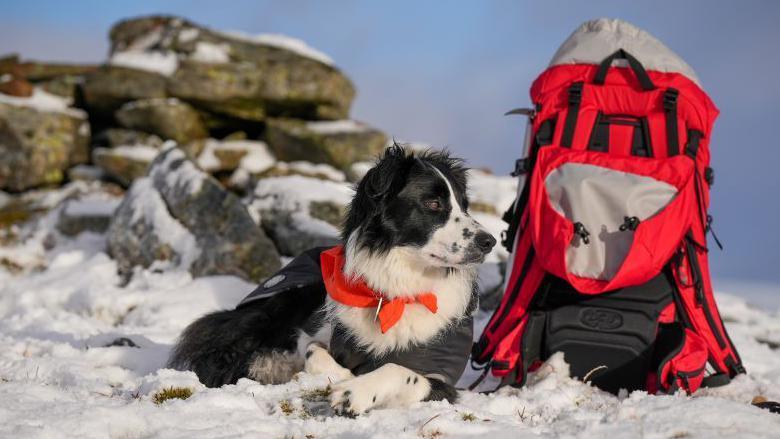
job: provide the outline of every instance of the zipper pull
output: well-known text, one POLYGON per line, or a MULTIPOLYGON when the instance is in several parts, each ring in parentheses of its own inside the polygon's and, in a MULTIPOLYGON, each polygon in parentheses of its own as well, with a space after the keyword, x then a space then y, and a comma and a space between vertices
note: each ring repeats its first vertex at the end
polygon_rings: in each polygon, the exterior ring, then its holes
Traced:
POLYGON ((589 244, 590 240, 589 238, 590 234, 585 227, 581 222, 576 222, 573 224, 574 228, 574 233, 580 236, 581 239, 584 244, 589 244))

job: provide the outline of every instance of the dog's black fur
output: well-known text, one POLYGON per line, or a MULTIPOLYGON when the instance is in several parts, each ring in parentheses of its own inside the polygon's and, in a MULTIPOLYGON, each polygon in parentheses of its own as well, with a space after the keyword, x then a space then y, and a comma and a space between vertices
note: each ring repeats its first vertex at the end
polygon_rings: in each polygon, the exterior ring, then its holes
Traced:
MULTIPOLYGON (((345 244, 356 236, 355 246, 372 254, 385 254, 395 247, 403 246, 421 248, 430 240, 433 232, 445 224, 456 207, 451 200, 455 197, 458 212, 466 212, 468 205, 466 190, 467 171, 461 160, 451 157, 445 152, 410 152, 397 144, 388 149, 357 186, 342 229, 342 239, 345 244), (453 197, 449 196, 448 184, 452 189, 453 197)), ((240 377, 249 377, 252 363, 279 353, 279 362, 290 362, 278 366, 288 371, 265 381, 272 383, 285 381, 302 368, 303 358, 295 359, 296 349, 300 355, 299 338, 305 335, 314 336, 327 318, 325 314, 326 295, 322 286, 313 285, 295 289, 260 300, 244 304, 233 310, 215 312, 199 318, 184 331, 169 361, 169 367, 193 370, 205 385, 213 387, 236 382, 240 377)), ((495 245, 495 240, 466 215, 463 219, 463 241, 470 244, 456 249, 458 243, 452 242, 453 249, 462 259, 447 270, 457 269, 458 264, 475 264, 495 245), (472 230, 465 222, 472 221, 472 230)), ((435 378, 429 378, 430 390, 426 399, 455 401, 456 392, 453 386, 435 378)))

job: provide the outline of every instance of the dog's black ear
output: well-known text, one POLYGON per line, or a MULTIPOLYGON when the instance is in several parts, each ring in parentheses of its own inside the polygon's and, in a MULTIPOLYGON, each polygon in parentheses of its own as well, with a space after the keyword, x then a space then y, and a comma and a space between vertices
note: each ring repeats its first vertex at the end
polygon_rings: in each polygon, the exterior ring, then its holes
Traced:
POLYGON ((380 205, 386 197, 400 190, 406 175, 410 157, 404 148, 396 143, 387 148, 374 167, 369 170, 357 185, 355 194, 350 204, 341 237, 346 241, 351 233, 362 224, 368 224, 371 216, 380 215, 380 205))
POLYGON ((377 202, 392 192, 402 179, 401 171, 407 160, 407 154, 403 147, 394 142, 393 145, 387 148, 374 167, 369 170, 360 182, 364 194, 369 196, 372 201, 377 202))

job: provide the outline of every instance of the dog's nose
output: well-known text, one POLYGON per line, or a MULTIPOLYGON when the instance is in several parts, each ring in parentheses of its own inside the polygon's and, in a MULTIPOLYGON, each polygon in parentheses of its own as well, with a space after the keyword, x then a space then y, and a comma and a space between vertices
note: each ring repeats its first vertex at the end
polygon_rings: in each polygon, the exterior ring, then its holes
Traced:
POLYGON ((485 253, 489 253, 496 243, 496 239, 490 234, 486 232, 482 231, 477 233, 474 239, 476 244, 479 249, 485 253))

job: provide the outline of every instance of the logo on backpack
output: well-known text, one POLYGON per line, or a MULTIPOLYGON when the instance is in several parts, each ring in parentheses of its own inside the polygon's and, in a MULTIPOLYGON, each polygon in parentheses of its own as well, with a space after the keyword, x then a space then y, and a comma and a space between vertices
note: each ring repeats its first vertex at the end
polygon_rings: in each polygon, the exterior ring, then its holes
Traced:
POLYGON ((600 330, 612 330, 620 328, 623 324, 623 317, 617 312, 601 308, 584 308, 580 314, 580 322, 584 325, 590 328, 600 330))

